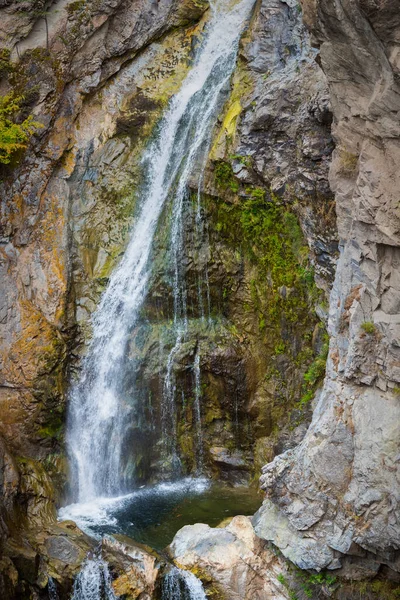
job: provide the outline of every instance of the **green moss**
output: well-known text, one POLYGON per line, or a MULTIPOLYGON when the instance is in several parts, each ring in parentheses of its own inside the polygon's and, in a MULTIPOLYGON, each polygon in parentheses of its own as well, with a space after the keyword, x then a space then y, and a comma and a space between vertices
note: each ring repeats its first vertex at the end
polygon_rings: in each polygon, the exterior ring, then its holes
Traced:
POLYGON ((303 379, 302 395, 298 404, 301 407, 305 406, 313 399, 316 390, 322 381, 324 376, 325 376, 326 364, 329 348, 329 338, 327 333, 324 334, 324 343, 320 353, 318 355, 313 361, 305 373, 303 379))
MULTIPOLYGON (((55 413, 56 414, 51 414, 49 420, 47 424, 39 429, 38 432, 39 437, 44 438, 51 438, 60 439, 62 434, 63 426, 63 420, 60 414, 55 413)), ((51 410, 50 413, 53 413, 51 410)))
POLYGON ((85 0, 77 0, 67 5, 67 11, 69 15, 71 15, 78 11, 79 11, 84 8, 86 3, 85 0))
POLYGON ((235 193, 237 193, 239 189, 239 184, 237 180, 234 175, 231 164, 223 161, 218 161, 215 166, 215 179, 217 186, 223 190, 229 189, 235 193))
POLYGON ((374 334, 376 332, 376 328, 374 323, 372 322, 365 322, 361 324, 361 327, 364 332, 370 335, 374 334))
MULTIPOLYGON (((257 304, 261 313, 259 318, 261 332, 269 325, 280 326, 283 318, 286 324, 296 325, 309 319, 312 303, 317 294, 312 271, 307 262, 308 250, 304 243, 302 232, 295 215, 277 201, 262 188, 254 187, 246 189, 247 197, 236 203, 219 202, 214 208, 216 215, 215 229, 234 244, 239 242, 244 253, 257 268, 257 279, 251 289, 253 303, 257 304), (268 303, 263 299, 267 297, 268 303)), ((216 182, 219 187, 238 191, 239 185, 229 164, 220 161, 216 168, 216 182)))
POLYGON ((248 188, 246 189, 246 193, 250 195, 251 198, 256 199, 263 201, 265 198, 266 192, 263 188, 251 187, 253 188, 248 188))
POLYGON ((0 50, 0 78, 5 77, 14 69, 10 60, 11 54, 10 50, 4 48, 0 50))

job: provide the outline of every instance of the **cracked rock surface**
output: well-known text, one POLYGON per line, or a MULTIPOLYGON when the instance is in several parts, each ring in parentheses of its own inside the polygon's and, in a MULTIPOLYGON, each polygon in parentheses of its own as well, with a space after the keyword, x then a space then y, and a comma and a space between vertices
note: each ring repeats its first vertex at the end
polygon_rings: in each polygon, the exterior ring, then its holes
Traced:
POLYGON ((273 541, 287 557, 303 568, 341 568, 341 574, 356 578, 377 572, 381 565, 389 567, 389 571, 399 571, 400 527, 399 500, 400 384, 400 295, 399 272, 400 250, 399 176, 400 146, 400 61, 400 2, 303 0, 304 17, 320 50, 322 66, 328 80, 333 114, 333 134, 336 144, 330 174, 330 183, 336 198, 337 222, 340 240, 340 256, 330 300, 329 331, 331 337, 326 379, 314 413, 312 423, 302 443, 264 467, 260 483, 269 497, 254 519, 255 531, 263 538, 273 541))

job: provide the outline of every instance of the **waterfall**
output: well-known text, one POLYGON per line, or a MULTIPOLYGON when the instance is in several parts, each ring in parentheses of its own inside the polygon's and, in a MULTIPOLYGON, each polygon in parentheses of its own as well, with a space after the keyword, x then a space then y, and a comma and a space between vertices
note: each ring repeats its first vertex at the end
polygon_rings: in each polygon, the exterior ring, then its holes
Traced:
POLYGON ((162 600, 207 600, 207 598, 201 581, 190 572, 174 567, 172 567, 165 576, 162 583, 162 600))
POLYGON ((217 0, 191 69, 177 94, 172 98, 158 129, 143 158, 143 171, 146 177, 138 204, 138 212, 126 252, 111 277, 92 320, 93 336, 83 362, 80 380, 73 385, 70 395, 67 440, 71 464, 72 491, 79 502, 88 502, 99 497, 118 495, 126 489, 123 477, 123 461, 124 435, 134 408, 132 399, 123 391, 124 363, 129 336, 139 317, 139 313, 145 297, 151 268, 151 252, 158 221, 167 200, 172 201, 172 216, 171 249, 173 261, 174 326, 176 333, 175 343, 168 360, 163 399, 163 436, 173 463, 180 468, 176 445, 176 429, 175 384, 173 374, 173 361, 187 330, 186 297, 180 270, 180 258, 182 254, 182 212, 189 177, 210 136, 221 101, 221 91, 226 88, 234 66, 240 36, 254 0, 242 0, 235 5, 229 0, 217 0))
POLYGON ((49 576, 48 579, 48 594, 49 600, 59 600, 56 583, 55 582, 51 576, 49 576))
POLYGON ((203 466, 203 438, 201 416, 201 382, 200 359, 200 350, 198 346, 196 353, 193 366, 195 383, 194 388, 194 416, 196 424, 196 434, 197 466, 197 471, 201 473, 203 466))
POLYGON ((75 580, 71 600, 117 600, 111 584, 111 578, 107 564, 102 558, 98 556, 99 557, 87 558, 83 565, 75 580))

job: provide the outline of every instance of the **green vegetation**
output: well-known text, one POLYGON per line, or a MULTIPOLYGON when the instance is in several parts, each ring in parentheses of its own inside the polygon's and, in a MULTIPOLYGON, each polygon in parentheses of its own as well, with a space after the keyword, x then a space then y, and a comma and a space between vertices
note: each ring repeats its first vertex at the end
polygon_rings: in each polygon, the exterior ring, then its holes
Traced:
POLYGON ((400 586, 386 580, 376 579, 372 581, 365 581, 353 582, 348 585, 354 597, 359 597, 363 600, 400 600, 400 586))
POLYGON ((349 176, 353 175, 356 171, 358 163, 358 155, 354 154, 343 148, 339 149, 339 172, 345 175, 349 176))
POLYGON ((21 106, 24 100, 24 96, 16 96, 10 94, 5 96, 0 97, 0 163, 5 164, 9 164, 18 151, 24 150, 27 146, 29 141, 35 130, 43 126, 34 120, 32 114, 18 123, 18 115, 21 111, 21 106))
POLYGON ((238 154, 233 154, 229 156, 230 161, 231 160, 236 160, 242 164, 248 167, 251 167, 252 165, 252 160, 251 156, 247 156, 238 154))
POLYGON ((218 187, 224 190, 230 189, 232 191, 236 193, 239 189, 239 184, 234 175, 232 168, 230 164, 223 161, 216 162, 215 171, 215 179, 218 187))
POLYGON ((265 190, 261 188, 254 187, 252 188, 248 188, 247 187, 246 192, 251 198, 260 200, 264 200, 266 195, 266 191, 265 190))
POLYGON ((361 324, 361 327, 364 332, 370 335, 374 334, 376 331, 375 324, 372 322, 365 322, 361 324))
POLYGON ((77 0, 73 2, 69 4, 68 4, 66 8, 69 15, 71 15, 76 12, 79 11, 85 7, 86 1, 84 0, 77 0))
POLYGON ((302 396, 299 402, 299 407, 302 407, 309 403, 313 398, 316 390, 325 375, 326 364, 329 348, 329 338, 327 332, 324 335, 324 342, 321 351, 311 364, 304 375, 303 379, 304 381, 302 391, 302 396))
POLYGON ((4 48, 0 50, 0 78, 7 77, 8 73, 12 71, 12 67, 10 59, 11 55, 11 54, 10 50, 4 48))
MULTIPOLYGON (((311 299, 315 298, 317 291, 315 287, 313 273, 307 262, 308 250, 304 243, 302 232, 296 217, 272 195, 268 195, 266 189, 252 187, 245 190, 247 196, 234 203, 220 202, 214 208, 216 212, 216 229, 234 244, 240 243, 242 252, 257 266, 258 276, 251 286, 252 298, 260 312, 260 330, 263 331, 267 325, 281 326, 283 318, 285 325, 292 325, 309 322, 309 315, 312 304, 311 299)), ((230 164, 220 161, 215 167, 215 177, 218 187, 236 192, 239 191, 239 183, 235 178, 230 164)))

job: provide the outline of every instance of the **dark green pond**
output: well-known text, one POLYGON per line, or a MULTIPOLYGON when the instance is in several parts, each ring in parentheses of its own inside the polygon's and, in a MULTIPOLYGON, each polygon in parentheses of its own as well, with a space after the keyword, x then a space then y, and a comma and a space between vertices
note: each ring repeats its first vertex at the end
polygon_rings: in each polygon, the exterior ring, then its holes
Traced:
POLYGON ((72 505, 60 511, 60 518, 70 518, 89 533, 98 535, 122 533, 157 550, 161 550, 170 544, 176 532, 185 525, 197 523, 205 523, 211 526, 216 526, 224 519, 238 515, 252 515, 261 506, 262 498, 255 488, 239 487, 230 487, 202 479, 198 480, 188 478, 177 482, 160 484, 156 486, 143 488, 132 494, 118 498, 97 500, 95 502, 82 505, 72 505))

